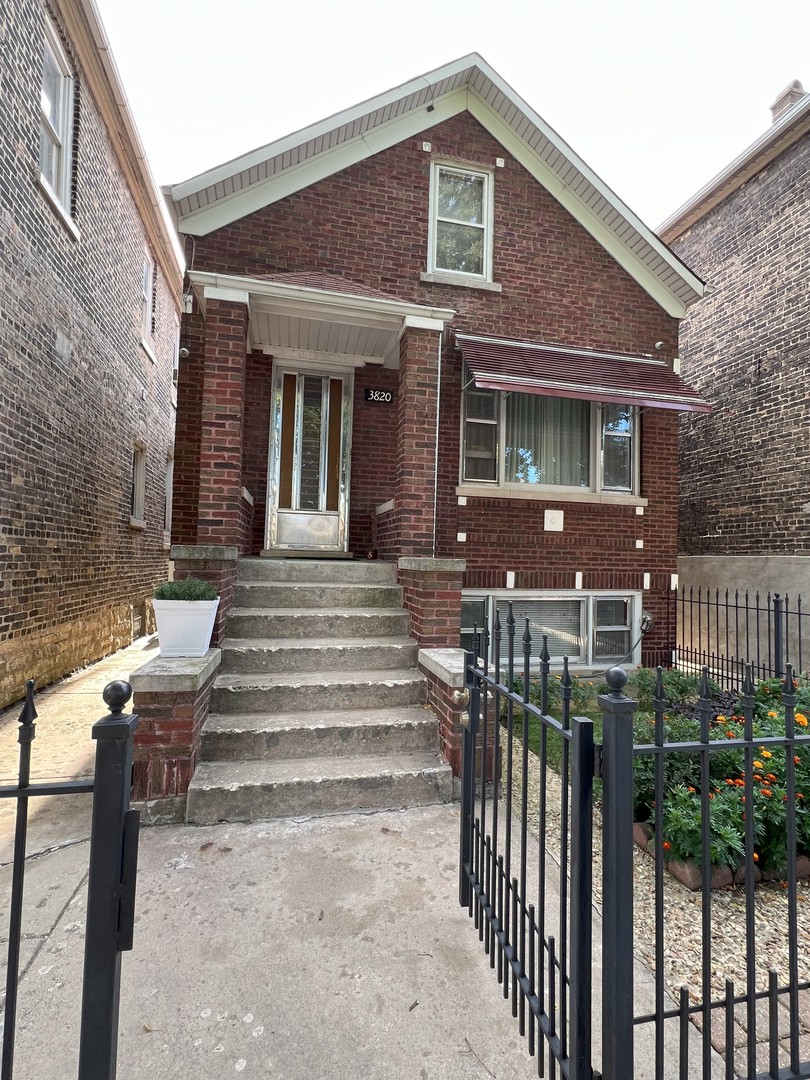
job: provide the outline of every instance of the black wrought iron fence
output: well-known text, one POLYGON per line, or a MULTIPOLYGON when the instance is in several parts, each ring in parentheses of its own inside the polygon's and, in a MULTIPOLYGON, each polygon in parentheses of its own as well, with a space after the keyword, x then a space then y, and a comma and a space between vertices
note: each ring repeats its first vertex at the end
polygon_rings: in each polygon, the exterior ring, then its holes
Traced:
POLYGON ((33 681, 29 681, 19 723, 18 741, 20 746, 17 784, 0 787, 0 798, 16 799, 15 833, 13 846, 8 949, 0 1080, 12 1080, 13 1076, 24 903, 26 852, 30 800, 36 797, 93 793, 87 901, 84 967, 79 1043, 78 1080, 114 1080, 116 1069, 121 952, 132 948, 139 825, 139 810, 129 810, 132 767, 132 745, 139 717, 122 713, 133 692, 127 682, 112 682, 102 692, 111 713, 93 725, 92 736, 96 740, 95 779, 31 783, 31 753, 36 731, 33 681))
POLYGON ((796 672, 803 673, 808 660, 807 647, 810 636, 810 612, 803 610, 801 596, 757 591, 682 586, 670 593, 669 624, 672 641, 672 666, 689 671, 698 671, 705 665, 714 678, 728 688, 738 690, 742 687, 745 665, 750 664, 754 680, 784 676, 788 663, 796 672))
POLYGON ((810 963, 802 944, 810 935, 798 871, 810 869, 810 819, 802 788, 810 788, 810 699, 788 663, 780 692, 765 682, 755 685, 753 665, 747 665, 733 711, 712 699, 708 668, 703 668, 696 715, 680 717, 666 697, 659 667, 651 713, 641 715, 624 691, 628 675, 619 667, 607 672, 608 693, 597 698, 602 745, 594 742, 594 721, 571 715, 571 680, 565 663, 560 682, 560 719, 549 716, 549 662, 545 644, 536 678, 524 678, 532 645, 527 625, 516 649, 517 628, 510 610, 505 633, 496 621, 490 668, 484 631, 467 659, 468 712, 464 732, 460 852, 460 903, 467 907, 496 976, 538 1063, 538 1072, 574 1080, 629 1080, 642 1075, 668 1080, 712 1077, 791 1080, 810 1078, 810 1023, 802 997, 810 988, 810 963), (718 948, 718 919, 724 941, 730 934, 740 961, 718 948), (701 900, 692 907, 677 872, 701 900), (594 1031, 601 1027, 601 1051, 593 1053, 594 1031), (593 948, 601 918, 601 955, 593 948), (637 954, 648 962, 647 974, 637 968, 637 954), (599 903, 592 906, 595 866, 599 903), (602 782, 596 804, 593 798, 594 780, 602 782), (695 918, 675 917, 684 906, 695 918), (601 981, 592 983, 601 958, 601 981))

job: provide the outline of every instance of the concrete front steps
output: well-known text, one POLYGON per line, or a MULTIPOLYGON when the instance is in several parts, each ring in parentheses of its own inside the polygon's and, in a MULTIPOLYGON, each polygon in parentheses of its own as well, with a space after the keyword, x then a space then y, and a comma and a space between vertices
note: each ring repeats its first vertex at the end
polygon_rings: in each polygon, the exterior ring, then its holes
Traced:
POLYGON ((202 757, 188 792, 187 820, 199 824, 427 805, 451 798, 451 771, 438 752, 437 720, 426 706, 426 682, 416 667, 417 645, 407 637, 407 619, 392 563, 315 560, 241 559, 234 608, 229 616, 221 668, 212 693, 209 717, 203 732, 202 757))

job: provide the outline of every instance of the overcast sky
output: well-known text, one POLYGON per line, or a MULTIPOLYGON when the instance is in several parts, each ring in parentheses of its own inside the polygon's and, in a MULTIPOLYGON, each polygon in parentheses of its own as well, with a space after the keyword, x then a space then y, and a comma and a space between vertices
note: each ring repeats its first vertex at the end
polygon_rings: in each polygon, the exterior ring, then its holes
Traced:
POLYGON ((798 77, 810 90, 810 2, 806 0, 567 0, 465 0, 163 0, 97 0, 157 183, 177 182, 476 50, 649 225, 656 226, 770 125, 770 104, 787 83, 798 77))

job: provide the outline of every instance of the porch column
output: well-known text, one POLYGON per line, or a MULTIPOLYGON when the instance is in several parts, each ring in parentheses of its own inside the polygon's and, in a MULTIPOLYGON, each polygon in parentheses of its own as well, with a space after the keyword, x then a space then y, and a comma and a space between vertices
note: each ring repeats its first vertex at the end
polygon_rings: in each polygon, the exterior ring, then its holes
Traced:
POLYGON ((431 557, 435 555, 435 537, 437 412, 439 405, 439 387, 442 321, 407 317, 400 345, 396 510, 397 518, 397 556, 431 557))
POLYGON ((234 546, 243 552, 248 543, 245 501, 242 497, 243 436, 249 293, 206 286, 205 291, 205 346, 201 404, 201 430, 199 460, 199 480, 196 540, 199 545, 234 546))

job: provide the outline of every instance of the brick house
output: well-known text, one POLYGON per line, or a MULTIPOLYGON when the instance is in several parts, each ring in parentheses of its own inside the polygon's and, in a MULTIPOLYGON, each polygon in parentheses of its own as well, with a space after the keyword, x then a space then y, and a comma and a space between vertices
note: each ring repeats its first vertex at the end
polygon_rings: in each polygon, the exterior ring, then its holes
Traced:
POLYGON ((810 594, 810 501, 806 408, 809 349, 810 196, 807 179, 810 162, 810 97, 796 80, 781 93, 772 107, 772 126, 662 225, 660 236, 710 284, 710 294, 688 314, 682 326, 680 353, 684 375, 715 408, 710 415, 687 414, 681 420, 679 550, 682 583, 698 586, 810 594))
POLYGON ((170 490, 175 402, 173 379, 178 338, 182 269, 161 199, 151 176, 93 0, 8 0, 0 18, 0 47, 3 57, 3 108, 0 112, 0 582, 0 706, 20 696, 28 676, 42 685, 127 643, 148 627, 152 587, 168 574, 167 502, 170 490))
POLYGON ((674 371, 679 321, 703 292, 702 282, 603 184, 562 139, 475 53, 326 120, 172 187, 171 194, 186 253, 193 310, 183 316, 182 345, 190 352, 180 371, 173 536, 180 573, 192 568, 219 581, 223 597, 215 644, 230 606, 237 554, 367 556, 397 562, 412 634, 423 645, 451 645, 512 599, 517 617, 529 617, 537 650, 544 632, 555 663, 566 653, 584 671, 627 657, 639 662, 642 611, 653 616, 643 655, 652 660, 667 647, 666 602, 676 568, 678 412, 709 407, 674 371))

